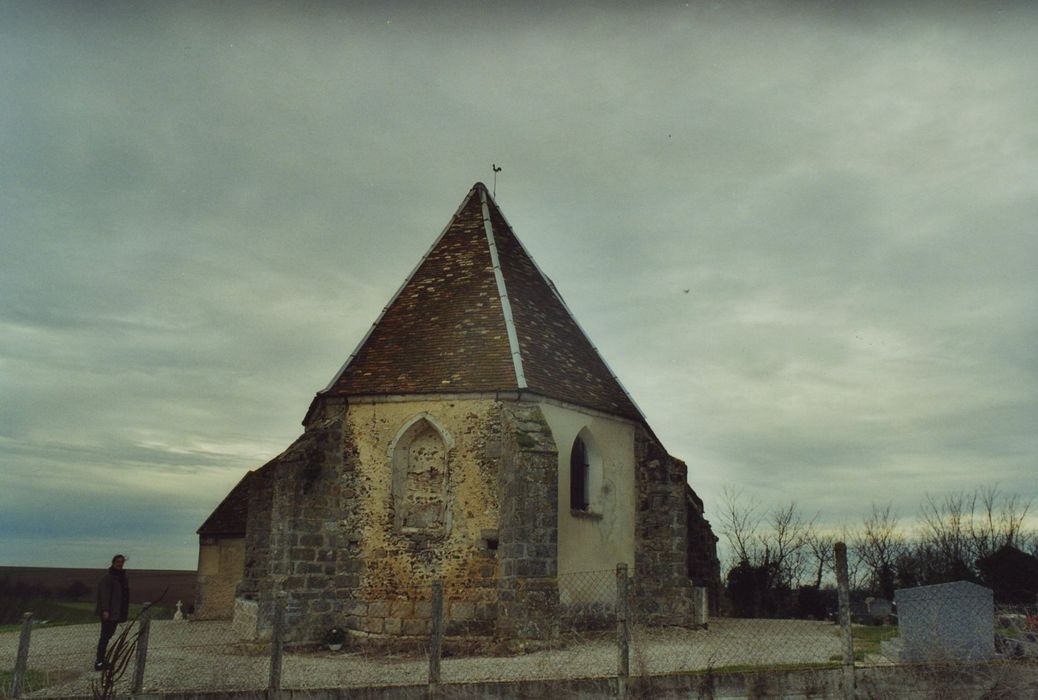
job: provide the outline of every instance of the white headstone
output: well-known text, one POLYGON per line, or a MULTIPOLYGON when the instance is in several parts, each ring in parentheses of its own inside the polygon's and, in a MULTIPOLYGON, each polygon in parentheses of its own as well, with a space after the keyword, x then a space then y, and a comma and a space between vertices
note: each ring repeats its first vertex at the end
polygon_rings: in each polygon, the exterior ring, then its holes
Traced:
POLYGON ((925 661, 962 661, 990 659, 995 656, 994 643, 994 610, 992 590, 966 581, 896 590, 895 597, 902 648, 900 660, 908 662, 925 661))
POLYGON ((176 604, 176 610, 173 617, 173 621, 184 621, 184 616, 182 610, 182 601, 178 600, 176 604))

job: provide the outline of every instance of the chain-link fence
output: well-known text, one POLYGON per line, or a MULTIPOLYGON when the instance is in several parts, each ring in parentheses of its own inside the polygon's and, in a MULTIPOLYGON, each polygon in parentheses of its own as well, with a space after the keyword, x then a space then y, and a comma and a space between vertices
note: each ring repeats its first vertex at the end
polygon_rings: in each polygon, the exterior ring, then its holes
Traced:
MULTIPOLYGON (((273 641, 243 642, 229 621, 152 620, 129 631, 144 630, 113 690, 116 694, 394 687, 429 688, 454 696, 478 696, 494 685, 497 695, 531 695, 530 684, 550 685, 562 697, 567 687, 585 693, 653 697, 663 695, 774 697, 778 696, 888 698, 1038 698, 1038 609, 994 607, 989 591, 968 583, 903 590, 885 613, 851 620, 849 604, 845 621, 715 618, 705 620, 693 590, 687 609, 669 623, 658 607, 641 601, 623 566, 618 571, 568 572, 523 590, 503 589, 495 579, 410 589, 407 594, 367 591, 369 598, 343 605, 345 626, 356 632, 340 650, 280 642, 293 608, 282 600, 275 617, 273 641), (521 634, 502 634, 501 622, 506 608, 525 595, 538 602, 521 621, 521 634)), ((0 632, 0 665, 4 696, 87 697, 104 676, 92 671, 99 625, 32 626, 30 621, 23 628, 0 632)))

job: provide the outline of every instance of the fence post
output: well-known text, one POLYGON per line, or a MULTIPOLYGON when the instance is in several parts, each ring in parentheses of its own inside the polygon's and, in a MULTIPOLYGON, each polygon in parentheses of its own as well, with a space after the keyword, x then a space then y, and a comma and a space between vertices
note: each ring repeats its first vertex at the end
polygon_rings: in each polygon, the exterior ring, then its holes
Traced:
POLYGON ((268 695, 276 696, 281 688, 281 680, 283 653, 283 641, 285 626, 286 593, 282 591, 275 596, 272 624, 271 649, 268 689, 268 695))
POLYGON ((21 693, 27 668, 28 655, 30 642, 32 619, 32 612, 25 612, 23 618, 20 633, 19 643, 13 675, 12 682, 11 697, 15 699, 19 698, 21 693))
POLYGON ((138 629, 136 653, 136 659, 131 694, 135 695, 141 693, 143 686, 148 647, 150 624, 150 602, 145 602, 138 618, 138 629))
POLYGON ((839 617, 842 642, 843 679, 844 697, 848 700, 853 700, 855 695, 854 654, 851 627, 851 617, 846 543, 838 542, 834 546, 838 593, 839 617))
POLYGON ((616 569, 616 608, 618 663, 617 672, 617 697, 624 698, 628 697, 629 672, 629 619, 628 568, 626 563, 618 563, 616 569))
POLYGON ((439 697, 440 685, 440 667, 443 637, 443 582, 438 580, 432 583, 431 620, 431 634, 429 654, 428 695, 430 699, 439 697))

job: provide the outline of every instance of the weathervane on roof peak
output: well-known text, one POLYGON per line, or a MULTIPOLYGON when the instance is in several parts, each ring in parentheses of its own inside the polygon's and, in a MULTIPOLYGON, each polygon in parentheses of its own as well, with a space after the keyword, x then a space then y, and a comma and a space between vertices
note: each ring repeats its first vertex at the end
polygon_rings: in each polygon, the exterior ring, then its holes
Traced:
POLYGON ((496 165, 496 163, 492 163, 492 169, 494 174, 493 183, 493 196, 496 200, 496 185, 497 173, 501 172, 502 168, 496 165))

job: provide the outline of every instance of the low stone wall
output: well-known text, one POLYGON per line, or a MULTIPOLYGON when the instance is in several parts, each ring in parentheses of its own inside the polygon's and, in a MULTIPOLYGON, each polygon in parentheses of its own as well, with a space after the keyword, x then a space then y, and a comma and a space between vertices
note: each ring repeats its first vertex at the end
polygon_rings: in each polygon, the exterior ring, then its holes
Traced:
MULTIPOLYGON (((643 678, 633 677, 628 680, 628 697, 635 698, 754 698, 777 697, 843 698, 840 669, 766 671, 723 674, 688 673, 643 678)), ((617 698, 617 678, 578 679, 440 684, 437 697, 443 700, 509 700, 519 697, 534 700, 617 698)), ((429 686, 419 685, 326 689, 282 690, 277 693, 278 700, 427 700, 430 696, 429 686)), ((133 696, 138 700, 269 700, 271 695, 264 691, 150 694, 133 696)))
POLYGON ((427 600, 353 600, 343 603, 344 624, 347 630, 373 635, 410 636, 428 636, 431 630, 432 603, 427 600))

